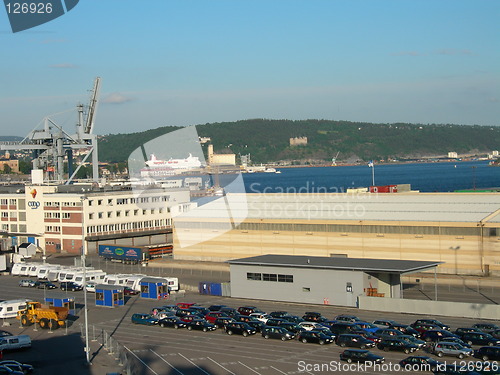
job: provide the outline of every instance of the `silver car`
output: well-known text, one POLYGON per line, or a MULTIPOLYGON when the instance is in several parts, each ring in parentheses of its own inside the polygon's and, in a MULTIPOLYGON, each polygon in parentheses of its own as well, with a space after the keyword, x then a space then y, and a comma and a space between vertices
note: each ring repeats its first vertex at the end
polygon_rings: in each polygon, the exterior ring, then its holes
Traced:
POLYGON ((471 356, 473 352, 472 349, 463 346, 457 343, 451 342, 447 342, 437 342, 434 347, 433 351, 438 357, 449 356, 453 356, 457 357, 461 359, 465 357, 471 356))

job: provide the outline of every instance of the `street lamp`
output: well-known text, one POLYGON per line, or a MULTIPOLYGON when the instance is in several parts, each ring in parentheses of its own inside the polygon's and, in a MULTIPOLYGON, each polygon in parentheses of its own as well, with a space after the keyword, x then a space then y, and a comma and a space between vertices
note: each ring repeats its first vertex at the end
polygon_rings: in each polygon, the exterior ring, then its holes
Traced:
POLYGON ((84 313, 85 335, 85 347, 86 361, 87 365, 90 365, 89 335, 88 320, 88 316, 86 281, 87 283, 86 276, 86 260, 85 237, 85 222, 84 203, 87 197, 83 196, 81 197, 82 211, 82 241, 81 262, 83 266, 83 274, 84 286, 83 290, 84 294, 84 313))
POLYGON ((448 249, 453 250, 454 250, 455 269, 455 274, 458 275, 458 266, 457 253, 460 248, 460 246, 455 246, 457 247, 451 247, 448 249))

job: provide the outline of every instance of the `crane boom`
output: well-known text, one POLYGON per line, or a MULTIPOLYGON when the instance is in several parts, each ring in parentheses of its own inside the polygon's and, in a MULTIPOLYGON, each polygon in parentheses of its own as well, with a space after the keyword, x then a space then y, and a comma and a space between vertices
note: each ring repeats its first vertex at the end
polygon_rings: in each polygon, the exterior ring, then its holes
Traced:
POLYGON ((84 128, 84 134, 92 134, 93 130, 95 112, 96 110, 99 92, 100 84, 100 77, 96 77, 93 88, 91 94, 88 110, 84 128))

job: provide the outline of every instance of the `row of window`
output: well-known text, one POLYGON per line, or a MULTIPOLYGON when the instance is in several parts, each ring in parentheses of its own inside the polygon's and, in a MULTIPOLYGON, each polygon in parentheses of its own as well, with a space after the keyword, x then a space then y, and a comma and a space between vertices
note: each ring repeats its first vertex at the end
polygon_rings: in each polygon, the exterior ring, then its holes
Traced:
POLYGON ((269 281, 276 282, 280 282, 293 283, 293 275, 278 274, 260 273, 254 273, 248 272, 247 275, 247 280, 269 281))
POLYGON ((60 233, 61 231, 61 227, 59 226, 46 226, 45 229, 46 232, 60 233))
POLYGON ((163 208, 158 209, 152 209, 148 210, 144 209, 140 210, 138 209, 132 210, 116 211, 98 212, 97 214, 93 213, 88 213, 88 220, 92 220, 96 218, 99 219, 117 217, 122 217, 123 212, 123 217, 138 216, 139 214, 146 215, 153 215, 157 213, 160 214, 165 213, 163 208))
POLYGON ((62 201, 64 202, 56 201, 45 201, 44 204, 45 207, 74 207, 79 206, 82 204, 80 202, 74 201, 62 201))
POLYGON ((147 229, 151 228, 160 227, 171 226, 171 219, 159 219, 155 220, 152 220, 136 222, 121 223, 117 224, 97 225, 87 226, 87 233, 92 233, 113 232, 125 230, 140 229, 147 229))
POLYGON ((0 204, 3 205, 8 205, 6 204, 13 205, 17 205, 17 199, 8 199, 2 198, 4 199, 0 199, 0 204))
MULTIPOLYGON (((163 195, 161 196, 154 196, 134 198, 116 198, 116 204, 119 205, 145 203, 167 202, 171 200, 169 195, 163 195)), ((105 199, 89 199, 89 206, 93 206, 95 202, 95 204, 99 206, 104 204, 105 199)), ((107 205, 113 205, 114 198, 106 199, 107 205)))
POLYGON ((64 219, 69 219, 71 215, 69 214, 71 213, 64 212, 62 213, 58 212, 54 212, 50 211, 44 213, 44 218, 49 219, 60 219, 61 217, 64 219))
MULTIPOLYGON (((309 224, 287 223, 259 223, 243 222, 238 225, 238 230, 278 231, 315 232, 346 233, 363 233, 386 234, 432 235, 481 236, 481 227, 449 227, 427 226, 401 226, 379 225, 360 225, 338 224, 309 224)), ((483 235, 496 236, 500 233, 500 228, 488 228, 483 235)), ((228 225, 225 223, 214 223, 211 225, 228 225)), ((193 227, 198 223, 188 223, 193 227)), ((203 227, 206 227, 206 223, 202 223, 203 227)))
MULTIPOLYGON (((26 233, 27 229, 25 228, 27 228, 26 224, 11 224, 10 227, 10 231, 13 232, 18 232, 26 233)), ((0 228, 4 231, 9 231, 9 224, 2 224, 0 228)))

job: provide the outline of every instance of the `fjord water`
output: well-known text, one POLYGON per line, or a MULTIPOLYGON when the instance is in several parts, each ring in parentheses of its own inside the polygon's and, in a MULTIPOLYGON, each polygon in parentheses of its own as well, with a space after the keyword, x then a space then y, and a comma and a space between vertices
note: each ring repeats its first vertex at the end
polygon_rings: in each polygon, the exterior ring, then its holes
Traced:
MULTIPOLYGON (((487 161, 470 161, 466 162, 448 162, 397 164, 375 164, 375 186, 402 184, 410 184, 412 189, 424 192, 451 192, 456 190, 471 189, 476 188, 477 190, 495 187, 500 187, 500 167, 489 166, 487 161)), ((372 169, 366 165, 358 165, 356 166, 319 167, 283 168, 277 168, 282 173, 256 173, 243 175, 245 186, 247 193, 255 193, 310 192, 345 192, 348 188, 367 187, 372 184, 372 169)))

